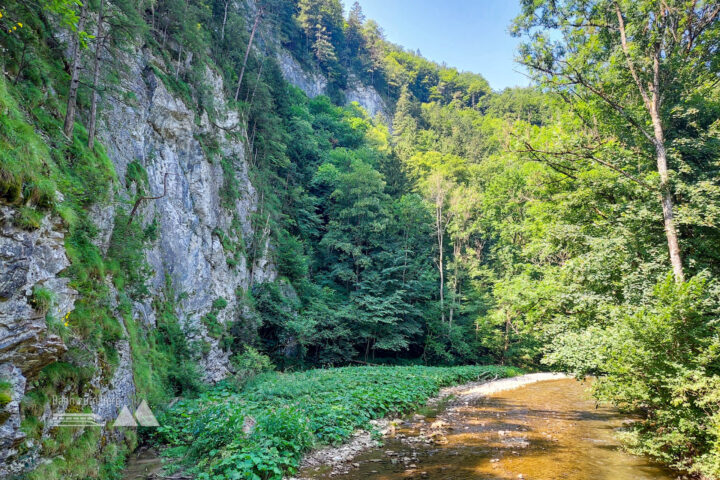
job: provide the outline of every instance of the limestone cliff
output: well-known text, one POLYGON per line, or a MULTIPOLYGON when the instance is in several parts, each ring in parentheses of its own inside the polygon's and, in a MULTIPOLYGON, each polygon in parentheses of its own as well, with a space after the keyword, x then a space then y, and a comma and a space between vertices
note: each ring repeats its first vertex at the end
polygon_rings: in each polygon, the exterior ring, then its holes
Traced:
MULTIPOLYGON (((147 173, 147 197, 158 197, 139 202, 133 221, 145 226, 156 223, 157 235, 144 253, 151 270, 148 295, 133 301, 132 316, 147 329, 155 328, 156 312, 152 301, 167 294, 163 289, 171 283, 177 302, 174 308, 190 344, 204 346, 196 359, 206 382, 215 382, 229 375, 229 352, 221 346, 219 338, 209 334, 202 318, 214 309, 214 303, 222 297, 225 306, 213 313, 220 325, 242 321, 248 310, 238 303, 238 296, 254 282, 272 281, 277 273, 268 252, 272 247, 267 241, 252 265, 244 254, 229 262, 223 239, 246 245, 254 239, 250 218, 259 202, 250 180, 243 143, 224 134, 228 131, 243 131, 245 126, 236 112, 225 107, 222 79, 208 68, 206 81, 216 99, 212 120, 206 111, 199 115, 168 89, 160 77, 166 65, 141 47, 124 54, 119 87, 103 98, 98 133, 114 166, 118 179, 112 203, 94 205, 91 216, 98 230, 96 241, 102 252, 107 252, 119 210, 129 211, 136 185, 124 181, 130 163, 147 173), (200 140, 217 145, 218 154, 228 159, 241 191, 232 206, 220 205, 225 173, 219 161, 206 152, 200 140)), ((12 219, 17 213, 12 207, 1 207, 0 218, 0 377, 11 384, 11 401, 0 408, 0 477, 31 468, 41 460, 43 451, 36 445, 22 443, 20 400, 33 388, 32 380, 43 367, 62 359, 74 341, 49 333, 46 317, 60 319, 73 310, 78 293, 70 288, 64 272, 70 264, 64 245, 65 228, 58 218, 48 215, 37 230, 27 231, 13 225, 12 219), (52 293, 51 311, 47 312, 33 305, 33 290, 41 287, 52 293)), ((102 422, 112 422, 123 404, 133 408, 139 401, 133 376, 132 353, 121 314, 116 316, 125 334, 114 344, 118 359, 109 379, 101 367, 88 383, 94 387, 84 400, 102 422)), ((57 416, 66 406, 48 404, 41 418, 45 437, 56 426, 57 416)), ((117 291, 112 287, 111 303, 117 304, 117 291)))
MULTIPOLYGON (((307 96, 312 97, 328 93, 328 80, 315 69, 306 69, 285 49, 279 48, 277 55, 278 63, 285 79, 290 83, 301 89, 307 96)), ((386 124, 391 125, 392 110, 374 87, 364 84, 354 75, 350 73, 347 84, 347 88, 343 91, 347 105, 356 101, 372 117, 379 115, 386 124)))

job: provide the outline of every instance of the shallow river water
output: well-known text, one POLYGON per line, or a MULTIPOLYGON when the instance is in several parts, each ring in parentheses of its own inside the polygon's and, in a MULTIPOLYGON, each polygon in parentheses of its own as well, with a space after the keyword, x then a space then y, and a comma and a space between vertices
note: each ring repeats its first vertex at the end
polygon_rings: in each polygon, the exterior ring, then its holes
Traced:
POLYGON ((586 392, 587 385, 572 379, 562 379, 535 383, 470 401, 467 405, 461 401, 435 417, 413 416, 397 427, 394 437, 384 439, 384 446, 364 452, 351 461, 353 465, 347 473, 330 472, 323 468, 300 471, 300 477, 313 479, 356 480, 362 479, 381 480, 433 479, 440 480, 500 479, 553 480, 616 480, 673 479, 671 473, 646 459, 625 453, 620 448, 614 432, 621 427, 625 418, 613 409, 596 405, 586 392))

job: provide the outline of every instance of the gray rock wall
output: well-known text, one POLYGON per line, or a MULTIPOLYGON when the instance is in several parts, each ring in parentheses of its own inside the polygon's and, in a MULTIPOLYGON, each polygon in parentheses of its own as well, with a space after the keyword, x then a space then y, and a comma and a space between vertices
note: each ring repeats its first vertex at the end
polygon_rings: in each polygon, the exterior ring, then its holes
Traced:
MULTIPOLYGON (((225 132, 244 128, 236 112, 228 109, 224 101, 222 78, 207 68, 206 83, 212 88, 215 101, 212 121, 206 113, 200 116, 168 89, 150 66, 162 67, 161 63, 145 50, 128 57, 124 62, 131 67, 121 80, 125 94, 121 97, 109 97, 103 109, 101 137, 120 179, 124 178, 128 164, 134 161, 142 165, 148 174, 150 196, 162 198, 143 202, 136 221, 147 223, 158 221, 158 239, 148 252, 147 259, 153 271, 151 286, 152 295, 162 295, 168 277, 179 302, 178 315, 188 334, 189 342, 205 342, 211 345, 210 350, 199 360, 206 381, 217 381, 228 375, 228 354, 221 349, 217 339, 208 336, 201 318, 211 311, 213 302, 222 296, 229 305, 217 313, 218 321, 223 324, 242 319, 242 310, 236 301, 236 292, 249 288, 252 271, 261 271, 263 280, 273 280, 276 275, 272 262, 261 256, 254 265, 248 265, 245 257, 231 267, 217 232, 222 232, 233 240, 249 245, 253 235, 250 217, 257 207, 257 194, 250 181, 243 142, 226 137, 225 132), (208 158, 198 138, 218 143, 221 156, 230 159, 242 193, 232 209, 221 207, 221 191, 224 183, 223 170, 219 158, 208 158), (233 222, 240 226, 239 233, 243 238, 234 238, 233 222)), ((152 311, 146 302, 136 306, 135 316, 145 323, 153 324, 152 311)))
POLYGON ((70 264, 65 252, 61 224, 54 218, 45 218, 40 228, 33 231, 24 231, 13 226, 12 219, 18 213, 10 207, 0 207, 0 379, 11 384, 11 401, 0 408, 0 477, 19 471, 20 467, 11 463, 25 437, 20 428, 20 402, 25 392, 27 381, 45 366, 61 358, 67 349, 61 338, 56 335, 49 333, 45 318, 46 312, 37 310, 32 301, 34 289, 41 287, 51 292, 55 300, 52 308, 46 313, 59 319, 73 309, 77 292, 68 287, 69 280, 56 276, 70 264))
MULTIPOLYGON (((305 70, 288 51, 280 47, 275 47, 278 49, 277 60, 285 80, 299 88, 310 97, 326 94, 328 83, 324 76, 316 72, 305 70)), ((374 87, 365 85, 354 75, 349 75, 348 84, 344 92, 347 104, 356 102, 366 110, 371 117, 379 115, 384 122, 389 125, 392 117, 390 108, 374 87)))
MULTIPOLYGON (((190 343, 200 342, 207 346, 198 359, 205 381, 216 382, 229 374, 229 354, 209 335, 201 318, 213 309, 213 302, 222 296, 228 305, 215 313, 220 324, 241 321, 250 312, 238 303, 236 292, 247 290, 253 281, 272 281, 278 275, 270 256, 272 245, 266 241, 254 266, 243 256, 231 266, 219 237, 220 231, 233 241, 247 245, 253 240, 251 217, 259 202, 251 182, 243 142, 225 134, 245 128, 237 113, 225 107, 222 79, 208 68, 205 78, 215 97, 214 113, 200 115, 169 91, 151 66, 165 67, 147 51, 139 50, 114 57, 121 63, 119 88, 107 93, 101 104, 98 133, 116 170, 115 200, 110 205, 95 205, 89 213, 100 231, 95 243, 106 253, 119 210, 130 211, 135 186, 128 187, 124 179, 130 162, 137 162, 147 171, 149 196, 162 197, 143 202, 133 220, 145 226, 157 221, 157 238, 145 253, 152 272, 147 297, 134 300, 132 316, 146 328, 155 328, 154 297, 165 298, 168 278, 177 302, 177 315, 190 343), (229 158, 242 193, 230 210, 221 205, 224 174, 219 158, 210 158, 201 145, 201 139, 218 143, 221 157, 229 158)), ((32 289, 41 285, 54 293, 54 301, 50 314, 60 320, 74 308, 77 292, 68 287, 69 280, 61 274, 70 265, 64 247, 64 226, 55 218, 47 217, 39 230, 23 231, 11 224, 15 211, 9 207, 0 207, 0 377, 12 383, 12 401, 0 409, 0 478, 40 461, 37 446, 29 457, 17 459, 18 446, 24 441, 19 403, 37 372, 48 364, 62 359, 69 346, 49 332, 44 312, 35 311, 31 302, 32 289)), ((86 400, 98 418, 111 423, 123 405, 133 408, 137 402, 130 344, 126 338, 117 341, 118 363, 109 379, 98 374, 90 380, 93 393, 86 400)), ((53 425, 53 417, 65 407, 52 405, 42 417, 46 435, 53 425)), ((125 330, 121 314, 116 318, 125 330)), ((117 294, 109 281, 113 298, 117 294)))

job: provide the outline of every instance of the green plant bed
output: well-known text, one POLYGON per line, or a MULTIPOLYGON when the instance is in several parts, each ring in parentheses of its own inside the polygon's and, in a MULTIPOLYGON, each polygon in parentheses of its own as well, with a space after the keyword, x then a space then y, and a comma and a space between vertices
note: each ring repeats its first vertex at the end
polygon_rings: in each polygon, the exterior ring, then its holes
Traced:
POLYGON ((510 367, 483 366, 443 367, 412 366, 408 367, 349 367, 333 369, 319 369, 290 374, 268 373, 257 376, 240 388, 230 383, 224 383, 195 399, 180 401, 161 416, 157 436, 160 441, 171 447, 168 451, 170 455, 181 457, 181 462, 193 465, 192 469, 199 479, 253 478, 280 479, 285 472, 295 472, 303 453, 319 444, 339 444, 348 439, 356 429, 367 427, 370 420, 393 414, 401 414, 418 408, 443 387, 492 376, 507 377, 521 374, 520 370, 510 367))

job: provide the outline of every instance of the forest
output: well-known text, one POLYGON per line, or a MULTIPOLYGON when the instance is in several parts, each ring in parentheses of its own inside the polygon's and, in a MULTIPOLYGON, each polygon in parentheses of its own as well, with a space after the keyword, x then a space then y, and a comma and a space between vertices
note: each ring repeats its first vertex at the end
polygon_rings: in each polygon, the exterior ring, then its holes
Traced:
MULTIPOLYGON (((179 424, 177 414, 231 394, 235 382, 248 385, 249 411, 263 410, 265 370, 292 371, 359 365, 428 368, 432 383, 401 383, 408 397, 392 401, 405 410, 442 387, 479 374, 466 365, 498 365, 497 372, 550 370, 595 377, 593 395, 641 418, 623 435, 627 448, 701 479, 720 479, 720 54, 720 5, 710 0, 521 0, 521 13, 508 29, 523 42, 515 60, 532 74, 533 87, 494 91, 483 76, 442 65, 387 40, 381 27, 355 3, 346 15, 339 0, 10 0, 0 3, 0 208, 13 210, 2 226, 28 232, 40 230, 45 218, 59 217, 70 266, 62 274, 79 296, 65 318, 51 315, 54 292, 35 286, 28 301, 69 348, 65 356, 36 372, 20 403, 23 435, 41 442, 43 455, 65 457, 36 467, 28 478, 117 478, 122 459, 139 441, 130 435, 111 448, 93 434, 48 440, 41 419, 45 403, 60 390, 93 396, 91 377, 111 378, 119 363, 118 340, 129 341, 136 393, 162 412, 174 397, 188 398, 166 413, 170 423, 153 437, 200 461, 201 478, 280 478, 314 442, 339 443, 360 423, 388 411, 368 411, 336 432, 314 417, 309 432, 295 410, 282 411, 294 431, 283 432, 268 418, 264 438, 281 450, 274 458, 256 459, 256 445, 239 445, 212 414, 201 424, 179 424), (237 312, 224 322, 228 299, 219 296, 198 323, 230 360, 233 381, 214 388, 201 382, 199 361, 211 347, 188 334, 181 296, 167 274, 159 295, 147 255, 158 242, 158 220, 142 213, 165 189, 150 188, 146 163, 132 162, 119 177, 98 123, 109 96, 124 97, 129 109, 135 100, 125 92, 126 58, 141 50, 154 59, 147 68, 192 111, 196 123, 220 124, 219 105, 236 113, 243 127, 225 130, 222 142, 209 135, 194 135, 205 156, 222 170, 220 206, 232 219, 228 228, 214 230, 229 270, 270 258, 278 277, 236 290, 237 312), (227 138, 241 143, 258 204, 250 216, 252 234, 244 235, 235 207, 248 190, 233 158, 221 145, 227 138), (286 50, 301 67, 327 79, 326 93, 311 98, 283 77, 277 51, 286 50), (346 103, 346 90, 355 82, 374 89, 389 108, 373 117, 357 103, 346 103), (117 205, 106 252, 97 245, 100 230, 89 212, 113 201, 117 205), (133 307, 147 299, 158 316, 154 331, 137 322, 133 307), (207 82, 207 70, 222 78, 224 97, 220 103, 207 82), (228 475, 251 457, 257 477, 228 475), (71 461, 97 452, 98 464, 81 468, 71 461), (203 442, 190 447, 198 431, 203 442)), ((352 373, 339 373, 337 379, 301 379, 350 389, 352 373)), ((11 403, 11 383, 0 378, 0 407, 11 403)))

